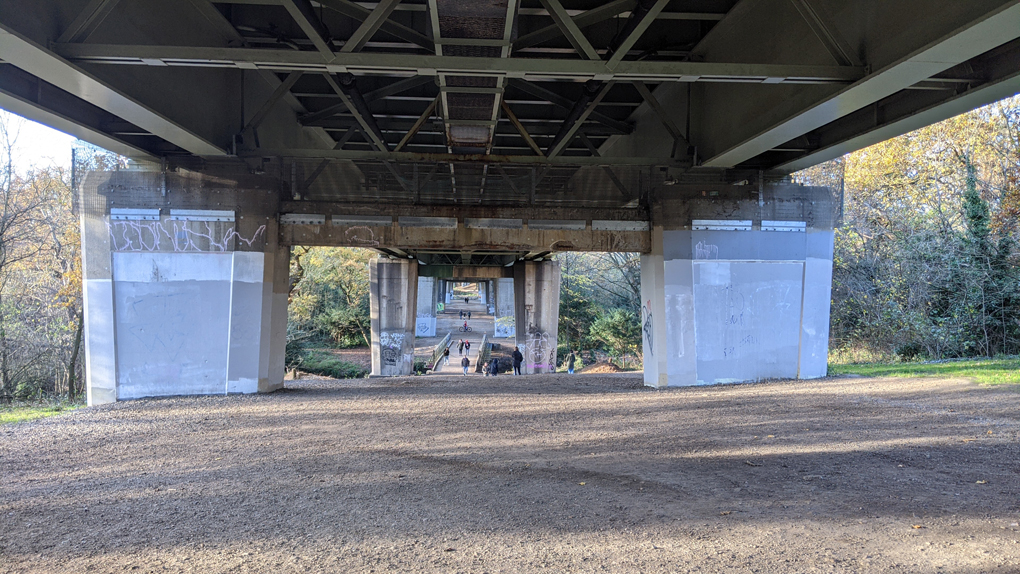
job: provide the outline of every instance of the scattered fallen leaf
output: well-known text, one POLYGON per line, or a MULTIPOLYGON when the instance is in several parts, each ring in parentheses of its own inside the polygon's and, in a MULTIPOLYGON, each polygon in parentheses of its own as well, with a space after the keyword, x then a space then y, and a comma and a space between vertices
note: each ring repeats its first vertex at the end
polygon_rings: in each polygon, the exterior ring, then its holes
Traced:
POLYGON ((732 511, 723 511, 719 513, 721 516, 725 516, 731 514, 732 511))
POLYGON ((922 529, 926 528, 925 526, 921 525, 912 525, 912 528, 915 529, 922 529))
POLYGON ((457 549, 450 547, 452 548, 447 548, 443 551, 446 552, 455 552, 456 550, 457 549))
POLYGON ((222 460, 222 457, 217 457, 213 460, 222 460))
POLYGON ((757 467, 763 466, 762 464, 751 462, 753 461, 746 460, 745 463, 746 464, 750 466, 757 467))
POLYGON ((578 484, 583 486, 586 485, 586 482, 579 482, 578 484))
POLYGON ((992 435, 994 434, 993 431, 989 430, 986 434, 988 435, 992 435))
POLYGON ((775 438, 775 435, 770 435, 772 434, 768 435, 767 434, 767 438, 775 438))
POLYGON ((961 439, 961 442, 967 443, 968 442, 972 442, 976 440, 977 439, 971 438, 967 438, 969 439, 961 439))
POLYGON ((988 481, 986 480, 980 480, 976 481, 976 484, 987 484, 988 481))

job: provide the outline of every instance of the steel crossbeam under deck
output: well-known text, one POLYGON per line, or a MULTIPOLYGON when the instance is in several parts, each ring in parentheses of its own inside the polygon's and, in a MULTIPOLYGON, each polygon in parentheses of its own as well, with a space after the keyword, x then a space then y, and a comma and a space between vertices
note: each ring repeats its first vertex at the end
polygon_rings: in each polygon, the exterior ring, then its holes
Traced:
POLYGON ((677 61, 621 61, 611 68, 608 62, 558 59, 440 56, 430 55, 371 53, 339 53, 329 62, 318 52, 240 48, 98 44, 54 44, 53 49, 63 57, 79 62, 166 67, 205 67, 329 73, 346 72, 363 74, 400 76, 449 74, 454 75, 488 75, 544 81, 555 80, 580 81, 592 79, 601 80, 660 82, 665 81, 697 82, 796 84, 850 83, 863 78, 867 70, 860 67, 677 61))
MULTIPOLYGON (((0 104, 141 160, 164 160, 173 156, 241 157, 252 165, 271 157, 330 159, 315 177, 351 188, 364 178, 364 162, 469 162, 546 167, 575 165, 659 166, 672 169, 662 180, 722 178, 763 170, 779 176, 1018 92, 1016 61, 1020 61, 1020 0, 903 0, 893 3, 844 2, 837 0, 506 0, 482 6, 469 0, 384 0, 366 3, 347 0, 168 0, 154 4, 101 0, 38 0, 0 5, 0 104), (451 127, 458 133, 489 134, 458 146, 451 127), (586 82, 598 96, 585 95, 586 82)), ((614 185, 585 172, 583 185, 614 185)), ((457 179, 458 190, 475 186, 467 176, 457 179)))

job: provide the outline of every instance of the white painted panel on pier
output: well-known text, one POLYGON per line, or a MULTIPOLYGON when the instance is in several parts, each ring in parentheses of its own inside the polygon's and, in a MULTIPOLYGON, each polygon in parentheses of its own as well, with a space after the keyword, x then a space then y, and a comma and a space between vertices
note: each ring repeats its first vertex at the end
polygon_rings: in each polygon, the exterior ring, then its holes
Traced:
POLYGON ((693 284, 698 384, 705 384, 758 380, 770 378, 795 378, 798 374, 801 303, 804 266, 802 262, 714 262, 695 262, 693 284))
POLYGON ((114 253, 114 300, 117 336, 118 398, 125 399, 154 396, 224 393, 226 389, 228 326, 230 307, 232 254, 130 253, 114 253))

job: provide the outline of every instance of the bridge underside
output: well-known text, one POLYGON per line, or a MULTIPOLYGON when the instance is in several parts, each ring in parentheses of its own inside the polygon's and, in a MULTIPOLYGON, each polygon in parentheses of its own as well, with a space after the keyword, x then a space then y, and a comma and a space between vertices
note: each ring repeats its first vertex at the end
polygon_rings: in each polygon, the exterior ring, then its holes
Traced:
POLYGON ((642 252, 643 325, 647 383, 662 385, 824 374, 833 211, 830 190, 791 185, 789 173, 1010 95, 1020 90, 1020 0, 919 0, 851 2, 836 0, 378 0, 40 0, 0 3, 0 106, 153 166, 91 177, 82 192, 91 401, 154 394, 270 390, 281 385, 288 254, 290 245, 347 245, 380 251, 373 329, 379 358, 387 340, 403 374, 419 308, 416 279, 457 277, 457 267, 487 268, 514 284, 515 327, 520 344, 556 347, 553 254, 564 250, 642 252), (186 326, 208 316, 204 332, 186 326))

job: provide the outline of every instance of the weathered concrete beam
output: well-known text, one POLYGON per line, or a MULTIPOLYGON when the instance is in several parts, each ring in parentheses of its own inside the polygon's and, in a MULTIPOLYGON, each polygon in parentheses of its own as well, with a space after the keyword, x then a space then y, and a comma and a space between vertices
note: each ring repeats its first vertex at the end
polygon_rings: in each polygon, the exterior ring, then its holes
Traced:
POLYGON ((286 245, 319 246, 340 246, 385 249, 420 250, 485 251, 518 251, 522 252, 545 251, 646 252, 649 246, 648 231, 595 230, 588 223, 583 230, 549 230, 531 229, 524 225, 519 229, 492 229, 470 228, 460 225, 454 228, 418 227, 402 227, 398 224, 383 226, 353 222, 334 224, 327 221, 322 224, 281 224, 282 243, 286 245))
POLYGON ((280 205, 280 213, 310 213, 330 215, 385 216, 394 217, 408 216, 425 217, 447 217, 504 219, 541 220, 588 220, 648 221, 649 216, 648 211, 640 208, 634 209, 539 207, 436 205, 408 205, 310 201, 283 201, 280 205))
POLYGON ((479 266, 430 265, 419 265, 418 277, 430 277, 444 279, 469 280, 481 280, 490 279, 513 278, 513 267, 479 266))
POLYGON ((760 228, 763 221, 792 221, 803 222, 810 228, 833 230, 836 207, 832 193, 828 188, 803 186, 794 184, 766 185, 760 188, 756 185, 707 185, 681 184, 671 188, 669 195, 655 196, 652 201, 652 228, 660 226, 666 230, 686 230, 691 228, 695 220, 732 220, 751 221, 752 228, 760 228))

